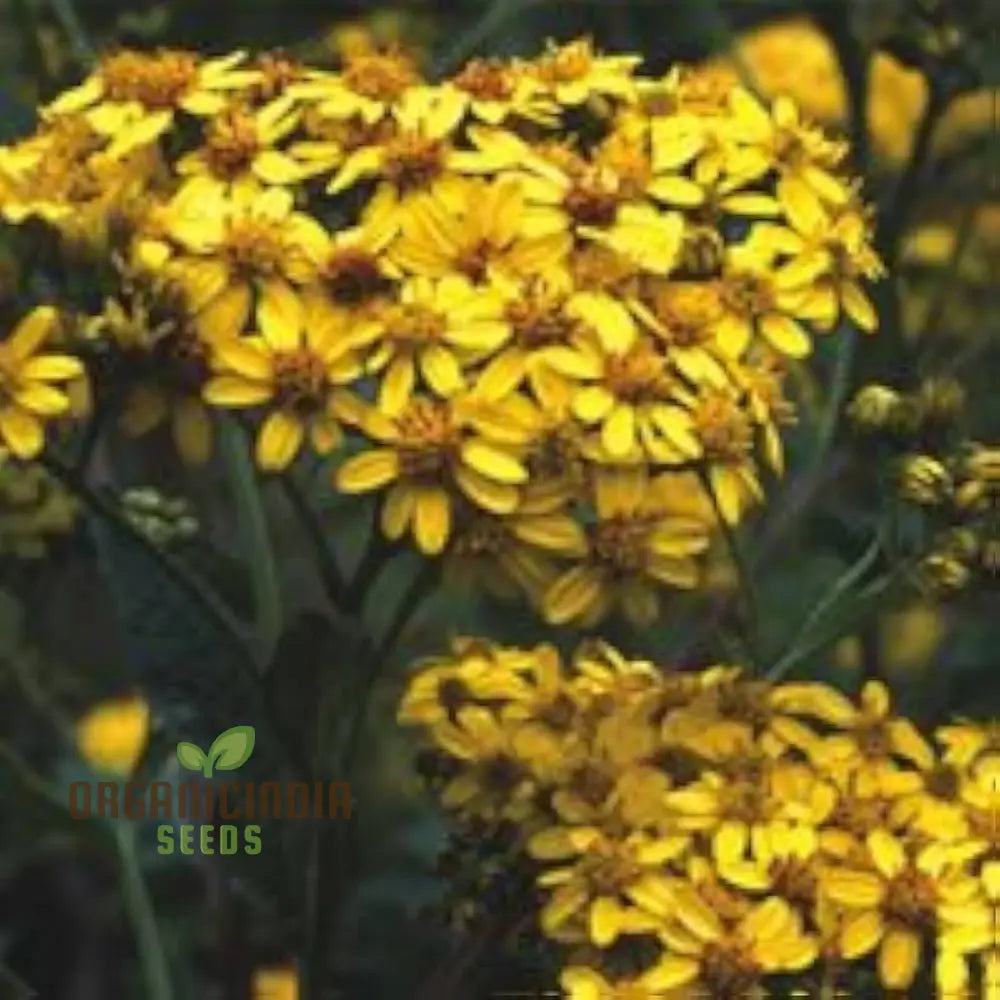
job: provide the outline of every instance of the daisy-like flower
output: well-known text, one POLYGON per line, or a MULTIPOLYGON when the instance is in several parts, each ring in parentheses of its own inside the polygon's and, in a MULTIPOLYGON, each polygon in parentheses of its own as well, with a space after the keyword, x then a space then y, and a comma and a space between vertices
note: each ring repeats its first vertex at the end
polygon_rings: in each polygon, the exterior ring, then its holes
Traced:
POLYGON ((787 903, 776 897, 769 897, 755 905, 742 915, 727 919, 718 913, 695 886, 679 880, 671 889, 663 913, 668 922, 658 932, 668 951, 657 967, 664 988, 692 987, 709 996, 732 1000, 753 995, 765 975, 777 972, 799 972, 814 964, 817 952, 816 941, 803 932, 801 920, 787 903))
POLYGON ((44 445, 44 427, 46 422, 66 415, 70 409, 70 400, 64 390, 65 384, 83 374, 83 367, 77 358, 55 353, 42 353, 42 348, 59 321, 59 313, 52 306, 39 306, 26 315, 0 344, 0 442, 20 459, 32 459, 40 453, 44 445))
POLYGON ((605 97, 625 101, 634 100, 635 88, 633 72, 642 59, 637 56, 604 56, 596 53, 591 42, 585 38, 560 46, 550 45, 549 50, 531 65, 532 73, 544 86, 546 91, 560 106, 573 107, 583 104, 592 97, 605 97))
POLYGON ((106 140, 80 115, 63 115, 44 122, 36 134, 9 147, 0 147, 0 215, 18 225, 30 217, 39 217, 67 234, 100 232, 110 213, 131 193, 145 187, 156 166, 156 157, 145 151, 138 151, 127 157, 111 159, 105 150, 106 140))
POLYGON ((568 513, 556 510, 528 511, 499 516, 471 508, 457 515, 453 542, 448 552, 445 567, 446 576, 459 588, 467 588, 470 582, 503 600, 523 595, 537 605, 558 574, 553 561, 554 557, 573 558, 586 550, 586 540, 580 524, 568 513))
POLYGON ((843 313, 864 332, 873 332, 877 326, 877 313, 864 289, 864 282, 884 277, 885 267, 870 242, 870 225, 862 209, 851 202, 815 220, 809 228, 784 237, 784 248, 793 259, 779 268, 775 276, 776 285, 798 296, 797 310, 812 319, 820 329, 830 330, 843 313))
POLYGON ((268 413, 257 436, 256 457, 260 469, 277 472, 288 466, 298 453, 308 433, 313 447, 323 455, 334 449, 341 441, 340 419, 350 419, 357 409, 348 390, 334 388, 355 379, 361 367, 350 351, 344 328, 322 322, 322 318, 311 314, 296 295, 289 291, 262 299, 256 311, 261 333, 222 339, 213 344, 215 376, 206 383, 203 396, 212 406, 242 408, 267 405, 268 413))
POLYGON ((519 179, 513 175, 502 175, 491 182, 480 179, 465 179, 444 189, 439 188, 414 201, 402 224, 400 237, 393 245, 390 256, 393 262, 406 271, 438 278, 457 272, 476 282, 486 281, 499 273, 521 278, 551 276, 563 266, 571 242, 564 232, 529 239, 521 234, 524 199, 519 179))
POLYGON ((209 412, 202 398, 202 389, 210 374, 210 345, 194 328, 190 306, 182 289, 167 276, 122 265, 120 295, 107 300, 102 313, 89 321, 88 332, 111 341, 117 349, 128 382, 120 420, 121 429, 130 437, 141 437, 168 421, 176 449, 184 461, 197 465, 208 461, 212 446, 212 426, 209 412))
POLYGON ((399 415, 410 402, 417 384, 418 373, 425 387, 441 398, 456 396, 467 387, 463 370, 471 360, 487 355, 507 336, 501 297, 475 287, 462 277, 452 274, 437 281, 424 277, 413 277, 401 285, 397 301, 386 303, 371 314, 373 322, 364 330, 351 338, 353 345, 369 350, 365 371, 380 375, 378 406, 390 418, 399 415))
POLYGON ((543 871, 538 878, 539 885, 552 891, 541 913, 541 927, 548 936, 564 940, 589 940, 601 948, 612 945, 620 935, 651 930, 656 922, 642 910, 646 903, 646 875, 656 873, 663 865, 683 852, 688 841, 682 837, 659 837, 636 833, 621 838, 610 836, 594 826, 551 826, 533 835, 527 845, 527 854, 537 860, 558 865, 543 871))
POLYGON ((586 425, 599 427, 601 444, 612 461, 641 454, 655 461, 675 462, 699 458, 702 450, 694 434, 691 416, 681 404, 684 389, 670 366, 668 358, 648 337, 641 337, 625 350, 609 350, 598 344, 575 351, 549 354, 549 360, 568 375, 584 383, 574 393, 572 404, 574 415, 586 425))
POLYGON ((200 148, 180 158, 177 164, 178 173, 188 177, 209 176, 223 187, 251 178, 263 184, 288 185, 303 179, 303 168, 294 158, 274 147, 297 127, 300 113, 293 101, 286 96, 278 98, 259 108, 237 103, 230 105, 205 122, 203 142, 200 148))
POLYGON ((723 309, 718 328, 718 338, 729 356, 742 357, 750 344, 758 340, 780 355, 795 359, 807 356, 812 348, 810 337, 799 321, 796 309, 801 303, 800 292, 781 287, 776 280, 773 244, 766 246, 764 240, 753 241, 752 237, 746 243, 730 246, 725 255, 719 287, 723 309))
POLYGON ((661 279, 648 282, 642 301, 635 306, 640 318, 662 343, 670 361, 687 380, 695 384, 707 383, 716 385, 725 384, 730 380, 724 364, 724 346, 719 340, 718 327, 723 314, 720 286, 714 282, 672 281, 661 279))
POLYGON ((469 706, 457 710, 455 721, 442 720, 433 727, 432 738, 435 743, 463 764, 462 770, 446 784, 441 795, 443 805, 462 814, 495 820, 526 821, 536 810, 535 800, 540 777, 560 765, 560 742, 553 736, 548 737, 540 727, 526 727, 502 719, 485 707, 469 706))
POLYGON ((342 120, 358 117, 361 121, 371 124, 378 122, 397 109, 404 96, 422 81, 412 58, 400 48, 388 51, 360 51, 350 55, 341 73, 314 76, 312 80, 292 85, 288 91, 291 96, 301 101, 314 104, 319 114, 329 119, 342 120))
POLYGON ((242 184, 225 193, 208 179, 197 179, 189 183, 167 208, 165 226, 170 239, 178 245, 180 252, 169 263, 190 297, 199 331, 211 340, 236 336, 244 329, 253 309, 255 292, 265 299, 276 294, 287 297, 289 284, 304 284, 315 276, 317 260, 328 245, 328 235, 314 219, 294 209, 294 197, 285 187, 262 190, 255 185, 242 184))
POLYGON ((655 963, 639 975, 626 977, 605 975, 596 969, 586 965, 573 965, 563 970, 560 976, 560 985, 568 1000, 662 1000, 674 996, 681 1000, 681 995, 663 992, 672 981, 671 976, 662 971, 659 963, 655 963))
POLYGON ((223 108, 232 94, 255 83, 259 76, 252 71, 238 68, 245 59, 245 52, 236 52, 216 59, 204 60, 192 52, 165 49, 150 53, 124 49, 106 56, 95 71, 79 86, 65 92, 44 110, 45 117, 84 112, 89 124, 99 133, 112 139, 107 151, 110 157, 122 156, 141 146, 152 143, 173 126, 177 111, 203 116, 215 114, 223 108))
POLYGON ((788 97, 778 97, 768 111, 745 88, 734 88, 731 98, 731 109, 734 119, 733 131, 748 152, 753 151, 757 155, 744 155, 741 159, 741 180, 747 182, 758 179, 772 169, 778 173, 776 194, 783 212, 796 228, 823 216, 823 204, 844 205, 851 191, 839 172, 847 150, 846 144, 828 139, 820 129, 802 121, 797 106, 788 97))
MULTIPOLYGON (((884 782, 898 784, 896 777, 902 764, 909 764, 924 772, 932 771, 935 764, 934 751, 910 720, 892 714, 888 689, 882 681, 868 681, 862 689, 859 708, 842 732, 829 736, 811 748, 811 756, 818 765, 827 769, 843 767, 856 773, 860 792, 877 789, 884 782)), ((919 776, 913 775, 916 786, 920 785, 919 776)))
POLYGON ((681 829, 702 831, 711 841, 713 857, 718 865, 737 864, 745 860, 750 845, 758 846, 761 838, 779 833, 789 826, 818 827, 832 813, 836 798, 834 788, 827 782, 820 780, 808 766, 784 760, 774 761, 753 750, 746 758, 728 762, 719 771, 709 770, 689 786, 670 793, 666 803, 678 813, 678 824, 681 829))
POLYGON ((500 125, 512 118, 552 125, 556 122, 559 109, 557 104, 544 94, 544 85, 527 67, 492 58, 477 58, 471 60, 443 86, 454 89, 472 117, 489 125, 500 125))
POLYGON ((650 481, 643 469, 599 471, 594 479, 595 522, 588 530, 588 551, 584 560, 566 571, 552 586, 544 598, 543 609, 548 621, 558 624, 573 621, 594 624, 620 605, 627 617, 641 625, 654 621, 659 609, 658 591, 662 587, 693 587, 698 580, 698 566, 694 557, 708 548, 710 521, 698 517, 686 494, 698 488, 685 477, 667 474, 650 481))
MULTIPOLYGON (((528 473, 520 456, 531 434, 527 431, 520 444, 496 440, 496 419, 488 421, 459 401, 437 400, 415 395, 403 411, 393 418, 370 409, 360 423, 364 432, 376 445, 348 459, 338 469, 335 480, 337 488, 344 493, 364 493, 387 488, 381 511, 381 526, 385 536, 396 540, 412 530, 418 548, 426 555, 441 554, 451 535, 456 492, 462 494, 477 507, 495 514, 509 514, 516 510, 528 473)), ((515 428, 513 438, 521 436, 515 428)))
MULTIPOLYGON (((958 866, 949 865, 947 856, 932 845, 911 856, 902 842, 891 834, 876 830, 867 837, 868 866, 864 868, 836 867, 825 874, 822 891, 849 913, 842 928, 841 945, 845 957, 854 960, 877 949, 879 978, 886 989, 905 990, 909 988, 919 968, 923 944, 928 935, 935 935, 941 926, 940 911, 947 906, 951 924, 962 920, 963 906, 976 898, 977 882, 958 866)), ((975 920, 975 907, 968 907, 968 919, 975 920)))

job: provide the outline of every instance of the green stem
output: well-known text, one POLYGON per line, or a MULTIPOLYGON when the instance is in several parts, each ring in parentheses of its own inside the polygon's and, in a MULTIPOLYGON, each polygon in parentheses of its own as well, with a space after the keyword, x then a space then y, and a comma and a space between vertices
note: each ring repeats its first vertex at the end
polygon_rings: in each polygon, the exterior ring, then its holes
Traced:
POLYGON ((42 775, 35 771, 29 762, 16 750, 4 741, 0 741, 0 759, 4 760, 19 779, 26 789, 56 808, 65 811, 67 807, 66 799, 42 775))
POLYGON ((744 639, 747 653, 755 666, 760 665, 762 652, 759 630, 759 603, 753 579, 752 572, 740 542, 731 526, 724 516, 713 486, 705 469, 699 469, 699 476, 705 489, 711 500, 722 535, 737 575, 743 608, 744 639))
POLYGON ((281 630, 283 618, 280 584, 266 517, 264 512, 254 466, 246 440, 237 425, 229 421, 223 421, 220 427, 220 440, 222 452, 236 501, 237 515, 244 559, 248 567, 253 593, 256 626, 267 657, 273 649, 281 630))
POLYGON ((346 587, 340 567, 317 515, 304 496, 289 469, 281 476, 279 481, 288 501, 310 541, 317 562, 322 583, 330 601, 337 608, 344 608, 346 587))
POLYGON ((117 822, 114 827, 121 868, 121 886, 126 910, 134 931, 145 986, 144 993, 148 1000, 174 1000, 167 962, 156 921, 152 902, 141 869, 136 849, 134 825, 126 822, 117 822))

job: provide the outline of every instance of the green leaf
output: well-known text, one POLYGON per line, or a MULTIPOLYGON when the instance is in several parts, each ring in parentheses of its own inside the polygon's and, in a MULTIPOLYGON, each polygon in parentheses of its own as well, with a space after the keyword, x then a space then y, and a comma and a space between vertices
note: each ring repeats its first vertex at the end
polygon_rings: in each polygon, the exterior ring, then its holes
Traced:
POLYGON ((228 729, 219 735, 213 743, 209 753, 209 757, 214 767, 224 770, 232 770, 238 768, 248 760, 252 753, 255 742, 255 730, 253 726, 241 725, 228 729))
POLYGON ((206 760, 205 755, 201 749, 193 743, 187 742, 180 742, 177 746, 177 756, 178 760, 183 767, 190 770, 197 771, 202 770, 203 764, 206 760))

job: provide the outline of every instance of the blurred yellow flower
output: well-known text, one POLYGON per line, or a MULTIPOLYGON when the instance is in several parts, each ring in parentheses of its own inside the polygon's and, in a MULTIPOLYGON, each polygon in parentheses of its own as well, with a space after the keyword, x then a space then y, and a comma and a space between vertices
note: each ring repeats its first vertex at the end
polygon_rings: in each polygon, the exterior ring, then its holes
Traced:
POLYGON ((77 724, 77 745, 81 756, 95 770, 127 776, 132 773, 145 748, 149 732, 150 710, 146 701, 138 695, 130 695, 101 703, 89 711, 77 724))
POLYGON ((256 969, 253 974, 251 1000, 298 1000, 299 994, 299 977, 295 969, 286 967, 256 969))

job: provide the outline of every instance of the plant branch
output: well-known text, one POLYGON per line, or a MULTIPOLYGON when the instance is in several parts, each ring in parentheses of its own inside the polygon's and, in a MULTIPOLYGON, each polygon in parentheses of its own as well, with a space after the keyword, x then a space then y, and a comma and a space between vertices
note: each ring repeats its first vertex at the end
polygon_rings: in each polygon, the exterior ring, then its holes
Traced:
POLYGON ((218 597, 179 560, 153 543, 134 527, 113 504, 88 485, 84 477, 76 470, 68 466, 51 453, 46 451, 37 460, 95 515, 103 520, 115 530, 128 535, 131 540, 156 562, 165 574, 194 601, 199 605, 227 639, 238 656, 239 662, 248 669, 255 679, 258 674, 258 658, 250 646, 244 629, 218 597))
POLYGON ((301 526, 308 537, 313 547, 313 553, 317 561, 321 580, 330 602, 336 607, 341 609, 345 608, 346 585, 338 562, 316 513, 303 494, 291 471, 287 470, 277 479, 301 526))

